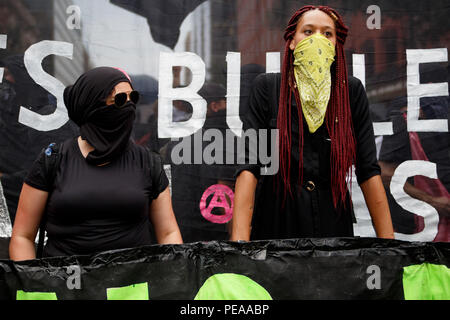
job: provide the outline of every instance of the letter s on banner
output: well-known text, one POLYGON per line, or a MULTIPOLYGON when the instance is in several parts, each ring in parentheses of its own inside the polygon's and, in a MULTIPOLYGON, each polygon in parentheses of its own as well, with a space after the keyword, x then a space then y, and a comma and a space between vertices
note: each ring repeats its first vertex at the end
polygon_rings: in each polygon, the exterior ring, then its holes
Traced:
POLYGON ((21 106, 19 114, 19 122, 25 125, 40 131, 49 131, 57 129, 63 126, 69 120, 63 99, 63 92, 65 87, 61 82, 44 71, 42 67, 42 62, 45 57, 52 54, 72 59, 73 53, 73 44, 67 42, 43 40, 31 46, 25 51, 24 58, 24 64, 31 78, 49 92, 57 98, 57 106, 54 113, 47 115, 41 115, 21 106))
POLYGON ((202 128, 206 119, 207 103, 198 93, 205 81, 206 72, 205 68, 205 64, 199 56, 193 53, 183 52, 185 53, 172 53, 160 52, 159 84, 158 111, 158 138, 179 138, 189 136, 202 128), (181 88, 173 88, 173 73, 172 68, 175 66, 183 66, 189 68, 192 73, 192 81, 189 86, 181 88), (189 120, 181 122, 173 122, 173 101, 180 100, 189 102, 192 106, 193 111, 192 116, 189 120))
POLYGON ((437 173, 436 164, 428 161, 416 160, 412 160, 404 162, 398 166, 391 180, 390 189, 392 195, 399 205, 406 210, 418 215, 424 217, 424 229, 420 232, 410 235, 399 233, 395 233, 395 239, 407 241, 415 241, 430 242, 434 240, 438 231, 439 215, 435 208, 424 202, 410 197, 403 189, 408 178, 417 175, 421 175, 433 179, 437 179, 437 173))

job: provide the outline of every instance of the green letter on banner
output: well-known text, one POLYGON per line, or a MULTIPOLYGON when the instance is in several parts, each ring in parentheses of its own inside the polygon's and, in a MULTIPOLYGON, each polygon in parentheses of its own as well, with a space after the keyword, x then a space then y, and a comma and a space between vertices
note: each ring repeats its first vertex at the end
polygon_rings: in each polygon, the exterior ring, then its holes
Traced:
POLYGON ((52 292, 25 292, 21 290, 18 290, 16 294, 16 300, 57 300, 57 298, 56 293, 52 292))
POLYGON ((124 287, 112 288, 107 288, 107 299, 110 300, 149 300, 148 287, 147 283, 143 283, 139 284, 136 284, 124 287))
POLYGON ((405 300, 450 300, 450 269, 443 265, 437 265, 425 263, 420 265, 415 265, 404 267, 403 278, 403 283, 405 300))
POLYGON ((241 275, 228 273, 230 274, 217 274, 208 278, 198 292, 194 300, 272 300, 272 298, 268 292, 260 285, 248 277, 241 275))

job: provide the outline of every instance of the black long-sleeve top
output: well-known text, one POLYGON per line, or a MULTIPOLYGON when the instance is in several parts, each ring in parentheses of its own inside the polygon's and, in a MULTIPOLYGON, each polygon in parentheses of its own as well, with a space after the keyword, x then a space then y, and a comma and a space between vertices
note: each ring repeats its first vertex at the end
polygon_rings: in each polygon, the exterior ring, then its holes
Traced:
MULTIPOLYGON (((321 126, 315 133, 310 133, 304 119, 303 136, 304 141, 303 152, 303 182, 300 187, 298 184, 299 141, 297 112, 293 111, 291 118, 292 142, 291 161, 292 197, 288 195, 283 206, 284 192, 282 188, 277 188, 275 182, 282 183, 279 174, 268 176, 260 176, 260 164, 254 165, 243 165, 238 170, 237 175, 244 170, 252 172, 259 180, 256 194, 251 236, 252 240, 312 237, 336 237, 353 236, 353 228, 354 216, 352 207, 348 196, 345 208, 341 206, 335 209, 332 200, 330 176, 330 146, 331 142, 325 125, 321 126)), ((370 117, 368 100, 364 89, 360 81, 353 77, 349 77, 349 90, 351 110, 356 141, 356 150, 355 173, 359 184, 380 173, 380 168, 377 163, 375 142, 372 122, 370 117)), ((262 74, 255 79, 249 101, 248 108, 243 118, 244 130, 251 129, 276 129, 281 78, 281 74, 262 74)), ((296 110, 297 106, 293 97, 292 110, 296 110)))

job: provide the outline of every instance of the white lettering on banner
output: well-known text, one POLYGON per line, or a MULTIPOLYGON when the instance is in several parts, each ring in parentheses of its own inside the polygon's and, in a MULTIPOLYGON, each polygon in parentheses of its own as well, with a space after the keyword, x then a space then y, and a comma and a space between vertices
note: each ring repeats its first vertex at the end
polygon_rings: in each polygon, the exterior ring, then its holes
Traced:
MULTIPOLYGON (((1 34, 0 35, 0 49, 6 49, 7 45, 7 35, 1 34)), ((3 80, 4 69, 2 66, 0 69, 0 84, 3 80)))
MULTIPOLYGON (((447 49, 427 49, 425 50, 407 50, 408 62, 407 76, 408 80, 408 132, 448 132, 448 125, 446 119, 419 120, 420 97, 448 96, 448 83, 428 84, 420 84, 419 69, 419 64, 429 62, 447 62, 447 49)), ((226 57, 228 66, 227 83, 227 123, 232 132, 239 137, 242 135, 242 122, 239 116, 240 74, 240 53, 234 52, 228 52, 226 57)), ((205 121, 204 117, 197 117, 204 113, 195 108, 193 112, 200 111, 194 116, 189 121, 174 123, 170 120, 172 109, 172 101, 176 100, 173 96, 171 101, 167 100, 159 104, 160 109, 159 118, 159 137, 164 138, 177 138, 186 136, 195 132, 199 125, 205 121), (164 127, 165 124, 171 124, 171 127, 164 127)), ((159 98, 170 97, 166 95, 172 92, 171 90, 182 90, 171 88, 173 78, 170 68, 176 65, 184 65, 179 61, 183 56, 187 62, 194 56, 198 63, 193 63, 204 72, 204 64, 201 58, 191 53, 186 52, 175 54, 161 53, 166 56, 177 55, 177 59, 173 56, 171 60, 161 57, 160 76, 160 86, 169 85, 159 98)), ((365 54, 353 54, 353 68, 354 76, 360 79, 365 88, 365 54)), ((266 52, 266 72, 279 72, 280 64, 280 52, 266 52)), ((375 122, 373 124, 375 136, 394 135, 392 122, 375 122)), ((184 96, 178 95, 179 99, 194 102, 184 96)), ((187 91, 193 94, 193 83, 187 91)))
POLYGON ((181 53, 172 53, 160 52, 159 83, 158 112, 158 138, 175 138, 186 137, 194 133, 202 128, 205 121, 207 109, 207 103, 198 93, 205 81, 206 73, 204 61, 196 54, 187 52, 181 53), (180 100, 189 102, 192 106, 193 112, 190 120, 179 122, 173 122, 173 101, 180 100), (187 67, 192 72, 192 81, 187 87, 179 88, 173 88, 173 76, 172 67, 179 66, 187 67))
POLYGON ((419 65, 423 63, 442 62, 448 62, 448 57, 447 48, 439 48, 437 49, 410 49, 406 50, 407 62, 407 82, 408 104, 407 122, 408 132, 448 132, 448 121, 443 119, 419 120, 420 106, 420 98, 443 96, 448 96, 448 83, 442 83, 420 84, 420 76, 419 65))
MULTIPOLYGON (((202 128, 206 117, 206 101, 197 94, 206 79, 205 64, 201 58, 193 53, 184 52, 182 53, 161 53, 160 67, 158 133, 160 138, 174 138, 187 137, 202 128), (173 100, 185 100, 192 104, 194 112, 190 120, 182 122, 172 122, 173 100), (184 66, 190 69, 193 75, 192 83, 186 88, 173 88, 173 74, 171 69, 175 66, 184 66)), ((25 52, 24 61, 26 69, 35 82, 43 87, 57 98, 57 106, 55 112, 49 115, 41 115, 23 107, 20 108, 19 122, 37 130, 46 131, 57 129, 65 124, 68 120, 67 112, 63 102, 63 85, 55 78, 44 72, 41 61, 47 56, 53 54, 72 59, 73 53, 73 44, 59 41, 42 41, 29 47, 25 52)), ((419 69, 420 63, 448 62, 447 48, 423 49, 407 50, 408 131, 421 132, 448 132, 447 119, 419 120, 420 98, 439 96, 448 96, 448 83, 421 84, 419 69)), ((240 52, 228 52, 227 57, 228 70, 227 85, 227 122, 231 132, 230 136, 242 134, 242 123, 239 117, 240 73, 240 52)), ((425 230, 413 235, 395 234, 398 239, 425 241, 432 241, 437 233, 438 216, 436 210, 428 204, 412 198, 402 191, 404 182, 394 197, 407 210, 415 214, 425 214, 425 230)), ((361 191, 355 180, 352 194, 357 222, 354 233, 363 236, 375 236, 371 220, 361 191)), ((353 74, 360 79, 365 87, 365 59, 363 54, 353 54, 353 74)), ((279 72, 280 52, 267 52, 266 57, 266 72, 279 72)), ((408 169, 397 168, 396 179, 406 181, 404 174, 417 175, 424 170, 421 166, 404 162, 408 169)), ((391 135, 393 131, 391 122, 374 123, 375 135, 391 135)), ((5 49, 7 45, 7 35, 0 35, 0 49, 5 49)), ((204 156, 209 154, 217 147, 213 143, 204 156)), ((192 148, 179 146, 183 150, 183 157, 190 156, 184 153, 192 148)), ((226 164, 233 159, 231 153, 227 153, 226 164)), ((393 179, 393 196, 396 184, 402 183, 393 179)), ((233 139, 226 138, 226 143, 234 143, 233 139)), ((4 237, 9 230, 0 235, 4 237)), ((4 68, 0 68, 1 76, 4 68)), ((202 157, 201 153, 195 157, 202 157)))
POLYGON ((365 201, 363 193, 357 181, 355 172, 355 168, 356 167, 352 166, 351 194, 356 223, 353 224, 354 235, 362 237, 376 237, 376 233, 365 201))
POLYGON ((280 73, 280 52, 267 52, 266 55, 266 73, 280 73))
MULTIPOLYGON (((236 136, 241 137, 243 125, 239 115, 240 88, 241 76, 240 67, 241 69, 241 55, 237 52, 228 52, 226 58, 228 71, 227 72, 227 118, 226 116, 227 125, 236 136)), ((162 128, 160 122, 158 131, 161 138, 178 138, 187 136, 186 133, 176 135, 177 132, 184 130, 187 126, 189 129, 188 121, 175 123, 166 120, 162 117, 168 117, 172 109, 172 102, 177 99, 173 99, 168 103, 159 103, 159 116, 158 120, 167 123, 171 123, 173 130, 169 130, 165 133, 166 128, 162 128), (166 134, 170 136, 163 136, 160 134, 166 134), (167 108, 167 110, 160 110, 163 108, 167 108)), ((280 68, 280 52, 268 52, 266 55, 267 72, 279 72, 280 68)), ((166 89, 170 91, 171 87, 167 87, 168 84, 172 84, 173 80, 171 76, 166 79, 162 79, 162 75, 173 74, 166 68, 175 66, 175 64, 171 64, 161 56, 160 63, 160 86, 163 81, 166 81, 166 89)), ((160 89, 160 100, 166 93, 161 94, 161 87, 160 89)), ((177 66, 182 64, 177 60, 177 66)), ((168 58, 171 54, 166 53, 168 58)), ((195 119, 194 114, 191 119, 195 119)), ((186 52, 185 55, 191 55, 186 52)), ((198 56, 194 56, 197 58, 201 60, 198 56)), ((185 98, 183 100, 190 101, 185 98)))
POLYGON ((390 188, 392 196, 401 207, 412 213, 424 217, 424 229, 418 233, 412 234, 407 234, 395 233, 395 238, 400 240, 411 241, 417 241, 430 242, 434 240, 437 234, 438 230, 439 215, 435 208, 424 202, 410 197, 404 190, 404 186, 408 178, 417 175, 421 175, 433 179, 437 179, 437 173, 436 164, 428 161, 414 160, 404 162, 398 166, 391 180, 390 188))
POLYGON ((63 98, 63 92, 65 87, 61 82, 44 71, 42 67, 42 60, 49 55, 57 55, 72 59, 73 51, 73 44, 67 42, 57 41, 50 41, 46 40, 37 43, 29 47, 24 54, 24 64, 30 76, 34 81, 56 97, 57 101, 57 107, 53 114, 45 115, 41 115, 21 106, 19 116, 19 122, 30 127, 40 131, 49 131, 57 129, 61 127, 69 120, 63 98))
POLYGON ((165 173, 168 179, 169 183, 168 187, 169 187, 170 194, 172 197, 172 184, 171 165, 169 164, 167 164, 163 166, 165 173))
POLYGON ((366 83, 365 82, 366 78, 365 65, 365 55, 363 54, 354 54, 352 55, 353 63, 353 76, 359 79, 361 82, 364 88, 366 87, 366 83))
POLYGON ((228 71, 227 72, 227 105, 226 109, 227 115, 226 119, 228 127, 230 128, 233 133, 239 137, 242 135, 243 124, 240 118, 239 113, 240 88, 241 76, 240 67, 241 69, 241 57, 240 53, 232 52, 228 52, 226 58, 228 71))
MULTIPOLYGON (((365 78, 366 80, 365 67, 365 54, 352 54, 353 62, 353 76, 359 79, 362 83, 364 88, 366 87, 365 78)), ((374 132, 375 136, 393 135, 393 127, 392 122, 374 122, 373 124, 374 132)))
POLYGON ((75 5, 71 5, 67 7, 66 12, 66 13, 71 15, 66 19, 66 25, 68 29, 72 30, 81 28, 81 10, 79 6, 75 5))

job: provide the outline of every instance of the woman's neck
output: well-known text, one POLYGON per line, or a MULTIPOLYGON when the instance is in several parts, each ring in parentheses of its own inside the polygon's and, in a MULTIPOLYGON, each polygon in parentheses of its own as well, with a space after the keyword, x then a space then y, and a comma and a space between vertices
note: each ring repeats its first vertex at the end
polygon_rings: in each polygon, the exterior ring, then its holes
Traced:
POLYGON ((84 158, 86 158, 91 151, 95 150, 96 149, 87 142, 87 141, 82 139, 80 135, 78 138, 78 144, 81 152, 84 158))
MULTIPOLYGON (((84 158, 87 158, 88 154, 94 150, 96 149, 88 143, 88 141, 82 139, 80 135, 78 138, 78 145, 82 154, 84 158)), ((103 166, 109 163, 110 162, 106 162, 106 163, 98 165, 99 166, 103 166)))

